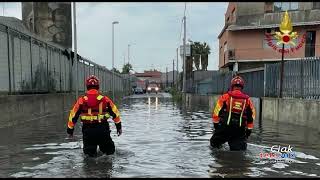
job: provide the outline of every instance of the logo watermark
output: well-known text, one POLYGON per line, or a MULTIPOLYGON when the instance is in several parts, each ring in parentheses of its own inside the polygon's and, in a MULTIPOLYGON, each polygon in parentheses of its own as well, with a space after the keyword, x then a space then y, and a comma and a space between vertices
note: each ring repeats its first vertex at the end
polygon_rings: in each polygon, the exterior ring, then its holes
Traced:
POLYGON ((266 160, 278 162, 292 162, 292 159, 296 158, 296 154, 292 149, 294 148, 290 145, 286 146, 274 145, 269 149, 268 147, 267 150, 271 151, 269 152, 260 152, 259 154, 260 160, 266 160))

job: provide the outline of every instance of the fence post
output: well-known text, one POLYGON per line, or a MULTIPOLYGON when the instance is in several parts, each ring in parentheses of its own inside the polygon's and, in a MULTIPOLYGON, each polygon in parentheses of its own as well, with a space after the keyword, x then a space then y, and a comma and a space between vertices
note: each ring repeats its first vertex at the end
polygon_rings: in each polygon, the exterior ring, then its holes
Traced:
POLYGON ((61 77, 62 79, 61 75, 61 71, 62 73, 61 68, 61 56, 60 58, 61 54, 61 50, 59 48, 58 52, 58 56, 59 66, 59 80, 60 92, 63 92, 62 87, 62 82, 60 81, 62 81, 61 77))
POLYGON ((32 63, 33 59, 32 61, 33 58, 32 53, 32 38, 30 35, 30 66, 31 70, 30 68, 31 72, 30 70, 31 76, 31 82, 30 80, 31 84, 30 82, 31 86, 31 92, 33 93, 34 92, 33 83, 33 72, 32 69, 33 69, 32 65, 33 67, 32 63))
POLYGON ((15 67, 14 69, 15 64, 15 60, 14 56, 15 54, 14 47, 14 43, 13 36, 9 36, 9 44, 10 44, 9 48, 10 49, 11 47, 11 53, 12 57, 11 55, 12 63, 12 82, 13 92, 11 93, 15 93, 16 88, 15 87, 15 75, 14 77, 15 71, 15 67), (10 39, 11 39, 11 43, 10 43, 10 39))
POLYGON ((6 27, 7 33, 7 42, 8 58, 8 73, 9 77, 8 75, 9 81, 9 94, 13 93, 12 92, 11 85, 11 77, 12 79, 11 74, 11 70, 10 55, 10 46, 9 33, 9 29, 10 28, 6 27))
POLYGON ((303 70, 304 66, 302 59, 300 62, 301 64, 300 68, 301 66, 300 76, 300 80, 301 84, 300 82, 300 88, 301 98, 302 100, 304 96, 303 83, 304 83, 303 78, 304 68, 303 70))
POLYGON ((47 79, 46 81, 47 87, 47 91, 50 92, 49 81, 49 64, 48 49, 48 45, 46 44, 45 43, 46 47, 46 52, 47 56, 46 63, 47 61, 46 66, 46 68, 47 72, 46 70, 47 77, 46 75, 47 79))
POLYGON ((267 64, 264 64, 264 97, 266 97, 266 83, 267 69, 267 64))

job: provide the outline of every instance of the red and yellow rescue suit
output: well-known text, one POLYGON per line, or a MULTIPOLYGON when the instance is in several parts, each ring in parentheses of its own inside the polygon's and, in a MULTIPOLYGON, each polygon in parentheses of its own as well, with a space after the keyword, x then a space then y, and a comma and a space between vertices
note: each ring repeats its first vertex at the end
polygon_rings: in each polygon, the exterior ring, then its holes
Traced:
POLYGON ((243 93, 239 90, 234 90, 222 95, 220 98, 219 98, 215 107, 212 114, 213 122, 215 126, 215 130, 213 135, 210 140, 210 146, 220 148, 223 143, 228 142, 230 150, 246 150, 247 145, 246 141, 251 132, 253 128, 253 121, 255 118, 255 109, 252 102, 249 97, 249 96, 243 93))
POLYGON ((73 131, 68 134, 73 134, 74 127, 76 123, 78 118, 80 117, 82 124, 83 142, 84 146, 83 149, 84 153, 90 156, 96 156, 97 152, 97 147, 98 145, 101 152, 108 154, 113 154, 115 151, 115 147, 110 135, 110 129, 108 121, 107 121, 111 116, 115 124, 118 132, 121 131, 121 124, 120 115, 118 110, 114 103, 106 96, 100 95, 99 91, 95 89, 91 89, 86 92, 86 95, 79 98, 73 107, 70 113, 67 126, 68 126, 68 131, 73 131))

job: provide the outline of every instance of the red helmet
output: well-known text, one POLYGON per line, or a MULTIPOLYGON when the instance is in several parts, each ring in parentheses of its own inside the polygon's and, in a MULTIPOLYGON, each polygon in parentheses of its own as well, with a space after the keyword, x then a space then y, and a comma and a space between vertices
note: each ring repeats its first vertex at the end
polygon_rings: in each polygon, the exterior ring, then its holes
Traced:
POLYGON ((234 85, 238 85, 242 87, 243 89, 244 85, 244 80, 239 76, 234 76, 236 77, 232 78, 231 83, 231 87, 236 86, 234 85))
POLYGON ((86 83, 87 88, 90 87, 98 87, 99 89, 99 80, 95 75, 91 75, 87 78, 86 83))

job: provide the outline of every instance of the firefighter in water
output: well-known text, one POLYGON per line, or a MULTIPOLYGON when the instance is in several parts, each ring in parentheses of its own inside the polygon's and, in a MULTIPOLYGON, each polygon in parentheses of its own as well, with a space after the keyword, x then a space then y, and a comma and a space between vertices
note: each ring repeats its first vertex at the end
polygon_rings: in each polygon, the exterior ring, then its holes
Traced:
POLYGON ((244 86, 244 80, 239 76, 235 76, 231 81, 231 90, 224 94, 219 98, 215 107, 213 111, 213 117, 212 115, 215 130, 213 135, 210 140, 210 145, 214 148, 219 148, 226 142, 228 142, 231 151, 235 151, 246 150, 247 146, 247 139, 250 135, 252 131, 253 125, 253 121, 255 118, 255 109, 252 102, 249 97, 249 96, 243 93, 242 90, 244 86))
POLYGON ((119 137, 122 133, 121 122, 119 112, 115 104, 106 96, 101 95, 99 91, 99 79, 95 76, 91 74, 86 81, 87 90, 86 95, 79 97, 76 103, 73 107, 70 113, 67 125, 67 132, 72 138, 74 129, 74 127, 79 116, 82 122, 83 144, 83 153, 89 156, 93 157, 97 155, 97 146, 99 146, 100 151, 108 155, 115 153, 115 146, 113 141, 110 135, 110 128, 107 119, 111 116, 115 124, 117 131, 119 137))

